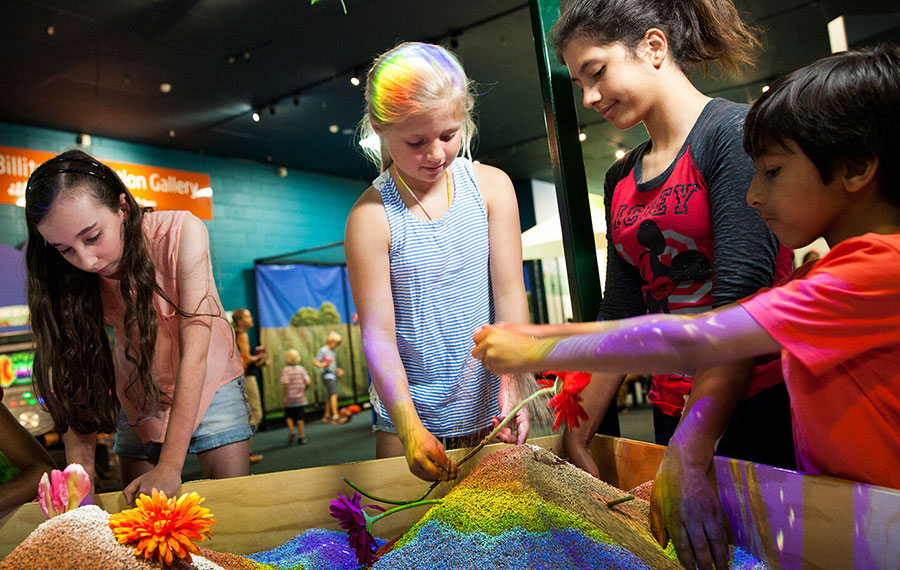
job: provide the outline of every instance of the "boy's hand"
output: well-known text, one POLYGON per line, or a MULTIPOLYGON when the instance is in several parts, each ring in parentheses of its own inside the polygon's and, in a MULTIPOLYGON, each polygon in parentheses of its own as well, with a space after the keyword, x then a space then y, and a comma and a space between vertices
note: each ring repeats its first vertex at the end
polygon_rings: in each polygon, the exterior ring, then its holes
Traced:
POLYGON ((718 496, 707 476, 709 463, 694 461, 687 452, 679 449, 677 445, 668 447, 655 478, 651 496, 651 507, 650 518, 651 530, 658 543, 665 549, 668 537, 672 540, 681 563, 688 568, 698 568, 702 570, 728 569, 728 548, 725 519, 718 501, 718 496))
POLYGON ((522 330, 527 330, 531 326, 514 323, 500 325, 485 325, 475 333, 473 339, 476 345, 472 352, 473 356, 483 361, 484 366, 493 372, 499 374, 503 374, 519 372, 531 372, 541 370, 544 366, 543 359, 557 343, 556 338, 538 339, 522 330))

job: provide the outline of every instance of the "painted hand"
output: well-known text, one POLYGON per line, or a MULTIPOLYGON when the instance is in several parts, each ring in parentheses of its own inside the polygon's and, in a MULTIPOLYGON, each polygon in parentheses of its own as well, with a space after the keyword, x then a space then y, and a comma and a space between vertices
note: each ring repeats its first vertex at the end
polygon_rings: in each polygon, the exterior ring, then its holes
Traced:
POLYGON ((707 475, 711 465, 708 461, 692 458, 690 453, 670 445, 667 450, 656 476, 651 496, 650 525, 654 536, 661 546, 665 547, 668 538, 672 540, 681 563, 686 567, 707 570, 728 568, 728 553, 726 525, 717 494, 707 475))
POLYGON ((455 479, 458 474, 458 467, 449 458, 446 454, 442 444, 429 432, 421 426, 409 430, 403 441, 406 459, 411 473, 426 481, 434 481, 438 480, 445 481, 455 479))
POLYGON ((531 326, 510 323, 501 325, 486 325, 476 332, 473 339, 476 345, 472 352, 473 356, 481 360, 486 368, 498 374, 502 374, 518 372, 532 372, 540 370, 545 366, 543 359, 556 344, 557 340, 553 338, 538 339, 522 330, 527 330, 531 326))

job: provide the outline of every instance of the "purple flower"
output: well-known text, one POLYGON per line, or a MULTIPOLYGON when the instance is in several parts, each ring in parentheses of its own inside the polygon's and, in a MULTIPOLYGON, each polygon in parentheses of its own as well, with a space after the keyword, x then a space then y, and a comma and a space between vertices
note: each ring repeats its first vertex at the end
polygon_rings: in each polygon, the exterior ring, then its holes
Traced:
POLYGON ((355 551, 358 561, 365 566, 371 566, 376 560, 374 555, 377 548, 375 540, 367 528, 368 516, 363 510, 364 507, 369 507, 384 511, 384 509, 376 505, 361 505, 361 496, 358 492, 351 497, 346 497, 339 493, 337 500, 332 501, 330 505, 331 516, 339 521, 340 526, 348 533, 348 542, 355 551))

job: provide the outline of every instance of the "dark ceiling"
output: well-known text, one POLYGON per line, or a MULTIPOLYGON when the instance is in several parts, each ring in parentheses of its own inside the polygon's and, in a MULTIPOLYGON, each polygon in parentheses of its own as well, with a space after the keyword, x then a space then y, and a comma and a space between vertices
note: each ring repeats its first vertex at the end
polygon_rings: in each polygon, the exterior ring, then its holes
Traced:
MULTIPOLYGON (((339 0, 324 0, 312 7, 309 0, 3 0, 0 4, 0 51, 5 54, 0 72, 0 121, 33 125, 366 180, 376 173, 358 152, 353 133, 363 108, 363 88, 350 85, 354 69, 362 75, 374 56, 404 40, 432 41, 454 46, 480 93, 476 110, 480 127, 476 158, 505 169, 514 179, 537 178, 552 181, 528 2, 522 0, 346 0, 346 16, 339 0), (252 111, 261 110, 260 122, 251 120, 252 111), (160 91, 162 82, 173 86, 168 94, 160 91)), ((852 44, 863 44, 874 38, 900 40, 899 0, 829 0, 814 2, 787 0, 737 0, 749 21, 764 30, 764 50, 757 67, 739 79, 715 80, 696 75, 696 82, 706 93, 749 102, 769 80, 828 53, 827 21, 844 14, 852 44)), ((617 146, 632 147, 646 137, 639 126, 623 134, 597 114, 580 108, 579 119, 587 138, 583 146, 592 191, 600 191, 603 173, 617 146)))

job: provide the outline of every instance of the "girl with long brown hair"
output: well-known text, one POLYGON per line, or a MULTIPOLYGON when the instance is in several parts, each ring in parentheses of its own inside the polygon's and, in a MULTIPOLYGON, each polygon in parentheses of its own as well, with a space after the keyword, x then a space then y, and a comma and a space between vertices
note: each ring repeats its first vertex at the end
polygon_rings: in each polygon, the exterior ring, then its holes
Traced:
POLYGON ((243 379, 240 358, 213 281, 206 228, 200 220, 186 212, 149 212, 141 208, 115 172, 82 151, 68 151, 42 164, 31 174, 26 191, 28 301, 36 347, 33 375, 36 388, 50 410, 58 430, 64 433, 67 461, 81 463, 92 476, 97 433, 116 433, 115 450, 119 456, 127 500, 156 488, 171 496, 178 492, 186 453, 197 453, 205 477, 218 478, 247 475, 250 428, 241 386, 243 379), (113 328, 112 347, 106 327, 113 328))

